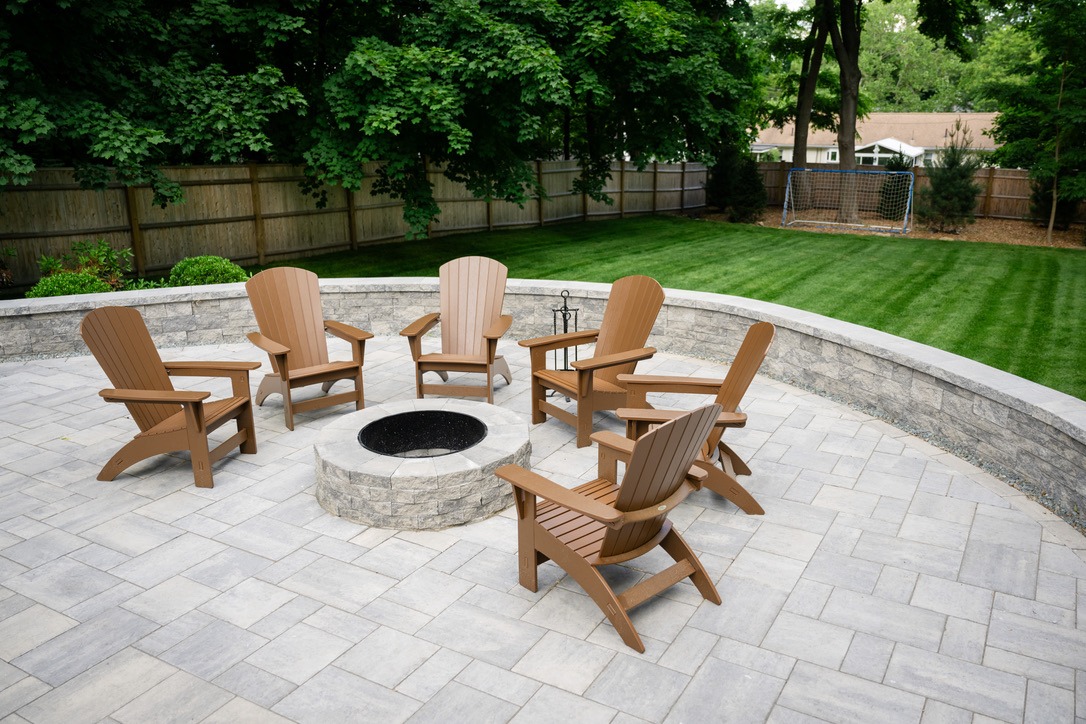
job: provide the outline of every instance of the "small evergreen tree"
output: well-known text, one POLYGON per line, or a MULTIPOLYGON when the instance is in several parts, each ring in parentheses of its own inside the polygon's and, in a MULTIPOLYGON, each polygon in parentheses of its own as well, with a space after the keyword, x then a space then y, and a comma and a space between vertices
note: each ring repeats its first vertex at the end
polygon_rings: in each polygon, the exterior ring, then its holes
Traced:
POLYGON ((974 180, 975 173, 981 166, 980 158, 969 149, 973 139, 959 118, 950 133, 946 144, 928 172, 929 186, 921 190, 917 216, 933 231, 958 233, 966 224, 975 222, 974 208, 980 187, 974 180))
POLYGON ((751 223, 759 220, 767 205, 767 197, 762 176, 757 163, 746 153, 735 146, 728 146, 718 153, 717 162, 710 171, 709 179, 706 185, 706 200, 709 205, 717 207, 727 214, 729 221, 740 223, 751 223))

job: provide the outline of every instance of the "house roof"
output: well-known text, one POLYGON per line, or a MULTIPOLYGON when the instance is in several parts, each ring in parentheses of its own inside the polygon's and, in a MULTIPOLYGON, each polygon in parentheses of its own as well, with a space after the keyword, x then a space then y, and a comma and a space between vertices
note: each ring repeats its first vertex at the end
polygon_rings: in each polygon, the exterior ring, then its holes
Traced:
MULTIPOLYGON (((868 117, 857 121, 857 146, 868 146, 881 139, 893 138, 909 145, 931 150, 943 147, 956 120, 960 118, 969 131, 972 139, 971 148, 978 150, 994 150, 995 142, 984 133, 992 126, 996 113, 870 113, 868 117)), ((757 143, 788 147, 794 144, 794 124, 790 123, 781 129, 773 128, 764 129, 759 132, 757 143)), ((836 132, 812 129, 808 141, 809 147, 837 147, 836 132)))

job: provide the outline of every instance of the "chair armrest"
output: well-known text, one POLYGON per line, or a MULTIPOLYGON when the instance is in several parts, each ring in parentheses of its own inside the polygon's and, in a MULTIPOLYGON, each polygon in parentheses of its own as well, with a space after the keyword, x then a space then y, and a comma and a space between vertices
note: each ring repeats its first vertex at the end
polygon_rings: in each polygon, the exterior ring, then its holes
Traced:
POLYGON ((570 363, 571 367, 579 371, 589 371, 634 362, 652 357, 657 349, 649 347, 638 349, 580 360, 570 363))
MULTIPOLYGON (((618 408, 615 412, 616 416, 623 420, 644 422, 651 424, 661 424, 677 418, 690 412, 685 411, 631 408, 618 408)), ((747 417, 745 413, 721 412, 714 423, 714 427, 740 426, 746 423, 747 417)))
POLYGON ((285 355, 290 352, 290 348, 266 337, 258 332, 252 332, 247 335, 250 342, 270 355, 285 355))
POLYGON ((533 349, 542 348, 546 351, 584 344, 594 341, 599 335, 599 329, 590 329, 581 331, 546 336, 518 341, 519 346, 533 349))
POLYGON ((260 368, 261 363, 257 362, 233 361, 181 361, 177 362, 163 362, 164 367, 169 375, 188 376, 228 377, 240 372, 252 371, 260 368))
POLYGON ((627 460, 632 454, 634 447, 634 441, 610 431, 599 431, 592 434, 590 439, 602 448, 606 448, 613 451, 620 457, 627 460))
POLYGON ((349 342, 363 342, 374 337, 372 333, 360 329, 334 320, 324 320, 324 328, 333 335, 349 342))
POLYGON ((99 393, 102 398, 110 402, 171 404, 169 403, 186 404, 198 403, 210 397, 212 393, 204 391, 160 390, 103 389, 99 393))
POLYGON ((723 383, 723 379, 699 378, 672 376, 640 375, 634 374, 622 374, 617 376, 617 381, 621 384, 626 386, 628 390, 632 387, 642 388, 646 392, 656 392, 690 394, 716 394, 723 383))
POLYGON ((544 477, 516 465, 503 465, 494 472, 497 476, 509 482, 515 487, 606 524, 612 524, 622 519, 622 513, 614 508, 565 488, 544 477))
POLYGON ((440 313, 430 313, 419 318, 399 332, 401 336, 414 337, 424 334, 434 327, 438 322, 440 317, 440 313))
POLYGON ((508 330, 512 323, 512 315, 501 315, 483 334, 484 338, 491 339, 498 339, 504 335, 508 330))

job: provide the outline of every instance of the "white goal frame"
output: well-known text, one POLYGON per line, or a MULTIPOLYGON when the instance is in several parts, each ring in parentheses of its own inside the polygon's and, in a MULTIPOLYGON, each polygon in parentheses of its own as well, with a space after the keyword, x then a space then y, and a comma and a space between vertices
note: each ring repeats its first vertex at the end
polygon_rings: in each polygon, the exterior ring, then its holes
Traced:
POLYGON ((913 208, 914 175, 911 171, 854 170, 792 168, 788 175, 781 226, 804 224, 833 227, 864 228, 882 232, 906 234, 913 208))

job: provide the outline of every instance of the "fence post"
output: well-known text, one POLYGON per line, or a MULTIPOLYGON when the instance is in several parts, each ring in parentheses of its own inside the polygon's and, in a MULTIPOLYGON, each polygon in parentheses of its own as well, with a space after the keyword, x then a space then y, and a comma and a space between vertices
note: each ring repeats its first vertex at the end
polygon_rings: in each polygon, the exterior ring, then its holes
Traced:
POLYGON ((680 181, 680 190, 679 209, 681 213, 685 208, 685 194, 686 172, 686 161, 681 162, 680 181))
POLYGON ((657 210, 658 179, 659 170, 657 161, 653 161, 653 174, 652 197, 652 206, 651 210, 654 215, 657 210))
POLYGON ((248 164, 252 206, 254 221, 254 237, 256 253, 258 264, 262 266, 265 262, 265 235, 259 181, 255 164, 248 164))
POLYGON ((131 243, 136 269, 137 276, 142 277, 146 270, 146 260, 142 232, 139 222, 135 194, 135 189, 131 186, 125 186, 126 211, 131 235, 131 243))
POLYGON ((538 187, 537 197, 538 211, 538 222, 540 227, 544 226, 543 189, 543 183, 542 160, 537 158, 536 165, 536 171, 538 187))
POLYGON ((487 227, 488 231, 492 231, 494 227, 493 226, 493 200, 488 196, 486 200, 486 217, 487 227))
POLYGON ((619 210, 620 218, 625 218, 625 161, 620 158, 619 165, 619 210))
POLYGON ((990 215, 995 173, 995 167, 989 167, 988 172, 985 193, 982 209, 982 216, 987 217, 990 215))
POLYGON ((356 218, 354 193, 349 189, 345 189, 348 219, 349 248, 352 252, 358 249, 358 234, 356 218))

